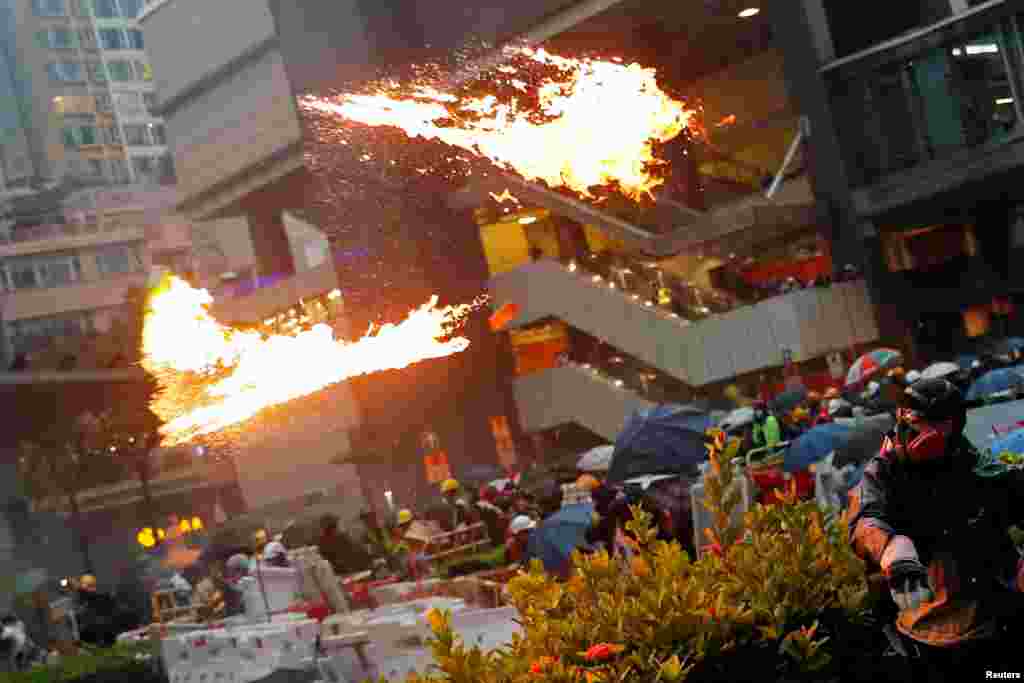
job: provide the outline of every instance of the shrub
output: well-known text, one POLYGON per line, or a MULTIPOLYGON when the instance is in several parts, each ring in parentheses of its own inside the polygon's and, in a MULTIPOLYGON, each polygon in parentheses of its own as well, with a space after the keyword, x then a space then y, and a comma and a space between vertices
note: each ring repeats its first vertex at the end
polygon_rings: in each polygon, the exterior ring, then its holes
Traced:
POLYGON ((871 629, 865 620, 870 601, 864 566, 847 545, 845 518, 826 520, 813 502, 797 501, 795 488, 780 496, 780 505, 756 505, 737 527, 729 523, 739 495, 732 485, 735 468, 721 465, 722 445, 711 449, 711 469, 705 485, 705 503, 715 518, 709 536, 712 550, 695 562, 675 543, 658 542, 649 515, 637 507, 627 527, 635 536, 632 561, 615 561, 604 552, 573 556, 574 570, 567 583, 548 577, 537 562, 510 583, 511 600, 519 611, 523 629, 507 649, 487 653, 464 646, 450 628, 449 615, 435 612, 429 615, 434 637, 431 643, 437 670, 412 682, 489 683, 643 681, 777 680, 776 676, 826 681, 836 677, 836 671, 851 664, 845 656, 836 657, 836 641, 854 644, 858 657, 868 642, 855 629, 871 629))
POLYGON ((54 683, 58 681, 72 683, 162 683, 163 678, 156 669, 158 658, 153 656, 154 648, 150 643, 130 644, 120 643, 111 648, 83 652, 74 656, 63 657, 54 666, 42 665, 25 672, 0 674, 0 683, 54 683))

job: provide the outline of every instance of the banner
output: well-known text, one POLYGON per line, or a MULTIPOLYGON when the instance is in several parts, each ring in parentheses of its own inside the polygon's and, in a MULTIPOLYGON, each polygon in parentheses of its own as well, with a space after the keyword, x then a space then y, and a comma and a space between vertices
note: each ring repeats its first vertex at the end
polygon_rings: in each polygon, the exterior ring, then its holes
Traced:
POLYGON ((506 416, 496 416, 490 418, 492 429, 496 444, 496 449, 499 462, 508 470, 513 470, 517 462, 517 457, 515 445, 510 430, 506 416))

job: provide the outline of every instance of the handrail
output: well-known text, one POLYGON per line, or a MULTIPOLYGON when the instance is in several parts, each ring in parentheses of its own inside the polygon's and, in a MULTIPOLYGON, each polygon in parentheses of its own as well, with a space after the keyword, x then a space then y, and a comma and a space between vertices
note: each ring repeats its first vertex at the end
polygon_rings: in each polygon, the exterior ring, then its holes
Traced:
POLYGON ((922 28, 913 30, 845 57, 834 60, 820 68, 819 73, 825 74, 847 64, 858 61, 869 56, 885 52, 893 48, 913 42, 932 33, 937 32, 948 26, 958 23, 998 6, 1006 4, 1006 0, 989 0, 989 1, 922 28))

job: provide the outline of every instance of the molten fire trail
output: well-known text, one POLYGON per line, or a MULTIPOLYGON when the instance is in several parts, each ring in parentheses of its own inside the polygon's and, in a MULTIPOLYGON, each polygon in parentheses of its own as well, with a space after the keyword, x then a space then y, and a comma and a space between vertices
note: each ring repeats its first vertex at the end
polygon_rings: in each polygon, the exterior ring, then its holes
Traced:
POLYGON ((541 180, 553 187, 565 187, 589 199, 595 187, 612 186, 636 201, 653 196, 652 191, 665 182, 657 171, 667 163, 655 156, 655 145, 670 141, 688 129, 700 133, 695 111, 664 93, 657 83, 655 69, 612 61, 557 57, 542 50, 519 49, 518 55, 526 61, 522 67, 504 66, 497 69, 496 77, 520 96, 503 103, 494 95, 462 98, 427 86, 409 91, 394 83, 371 94, 351 94, 335 98, 304 97, 302 107, 370 126, 391 126, 403 130, 408 136, 436 140, 485 158, 530 180, 541 180), (530 66, 553 67, 560 75, 531 84, 530 66))
POLYGON ((216 321, 208 310, 213 300, 206 290, 195 289, 181 279, 169 277, 151 297, 143 334, 143 367, 157 378, 160 390, 151 407, 165 422, 162 432, 165 447, 183 443, 195 437, 215 433, 248 420, 267 407, 296 399, 356 376, 405 367, 424 360, 446 357, 467 349, 469 340, 456 334, 468 315, 487 301, 482 297, 467 305, 437 307, 437 297, 412 312, 400 323, 372 327, 364 337, 352 343, 335 339, 331 327, 321 323, 291 335, 268 335, 231 328, 216 321))

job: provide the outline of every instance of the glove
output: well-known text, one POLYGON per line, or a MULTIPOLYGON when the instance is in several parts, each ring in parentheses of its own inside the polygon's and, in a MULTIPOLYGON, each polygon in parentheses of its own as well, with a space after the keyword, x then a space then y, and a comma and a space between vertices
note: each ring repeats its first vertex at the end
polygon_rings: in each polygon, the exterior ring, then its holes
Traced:
POLYGON ((934 599, 934 594, 930 587, 927 569, 919 562, 915 560, 901 560, 892 564, 889 569, 890 592, 894 601, 901 611, 918 608, 922 604, 934 599))

